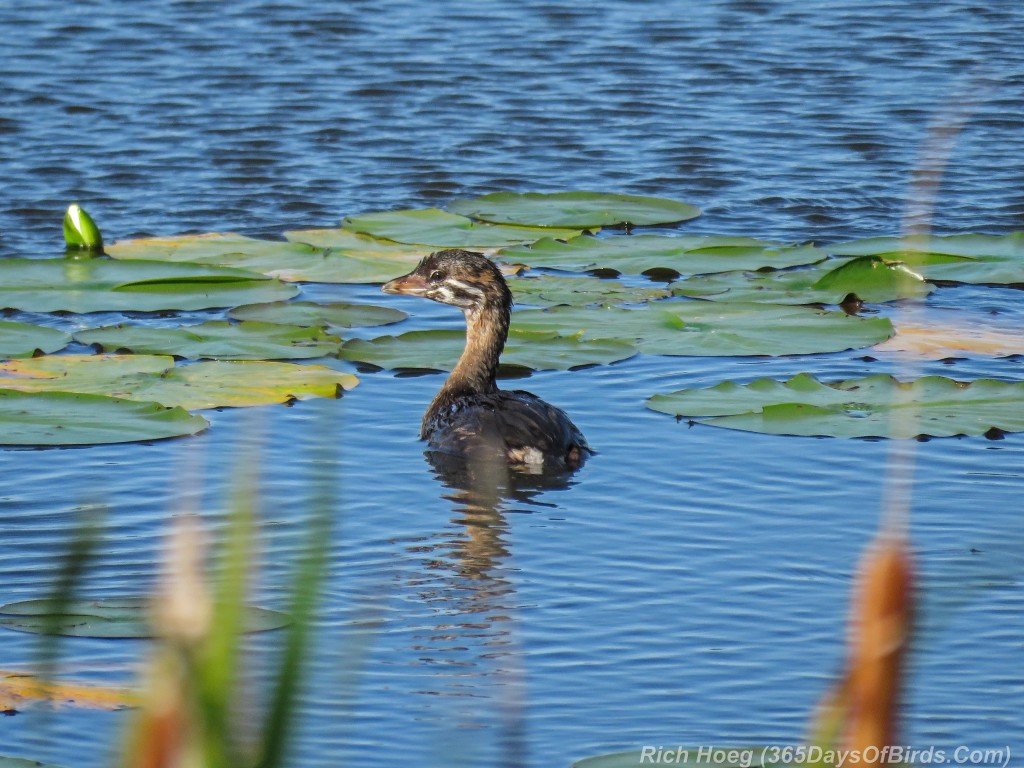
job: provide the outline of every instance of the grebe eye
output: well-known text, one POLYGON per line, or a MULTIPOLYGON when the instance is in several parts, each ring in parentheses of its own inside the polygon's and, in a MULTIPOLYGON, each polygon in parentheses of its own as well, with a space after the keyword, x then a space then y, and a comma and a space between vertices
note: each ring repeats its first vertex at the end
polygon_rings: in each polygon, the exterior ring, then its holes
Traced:
POLYGON ((443 277, 442 271, 436 270, 431 273, 429 280, 433 283, 440 282, 443 277))

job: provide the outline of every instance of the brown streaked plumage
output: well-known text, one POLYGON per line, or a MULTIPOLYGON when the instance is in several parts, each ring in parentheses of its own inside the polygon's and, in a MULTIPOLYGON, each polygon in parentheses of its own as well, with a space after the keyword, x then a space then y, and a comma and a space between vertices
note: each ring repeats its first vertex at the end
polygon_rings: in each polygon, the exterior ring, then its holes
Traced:
POLYGON ((591 452, 584 437, 564 412, 529 392, 499 390, 496 383, 497 365, 509 331, 512 295, 499 269, 480 253, 451 248, 427 255, 411 273, 384 284, 382 292, 420 296, 462 308, 467 324, 466 345, 462 355, 424 415, 420 435, 433 451, 471 458, 495 458, 536 471, 562 471, 579 467, 591 452))

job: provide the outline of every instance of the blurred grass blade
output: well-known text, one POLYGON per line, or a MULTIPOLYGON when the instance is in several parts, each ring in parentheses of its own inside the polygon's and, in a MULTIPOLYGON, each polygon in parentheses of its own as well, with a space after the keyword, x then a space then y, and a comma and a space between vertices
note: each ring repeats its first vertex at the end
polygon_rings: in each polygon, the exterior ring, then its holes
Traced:
POLYGON ((289 612, 293 621, 288 631, 283 654, 278 666, 276 683, 263 728, 258 768, 276 768, 284 763, 286 746, 300 683, 303 678, 303 668, 313 628, 313 622, 325 574, 333 525, 333 501, 335 497, 328 472, 329 463, 321 465, 322 476, 316 479, 308 524, 308 533, 303 550, 296 562, 292 583, 292 598, 289 612))

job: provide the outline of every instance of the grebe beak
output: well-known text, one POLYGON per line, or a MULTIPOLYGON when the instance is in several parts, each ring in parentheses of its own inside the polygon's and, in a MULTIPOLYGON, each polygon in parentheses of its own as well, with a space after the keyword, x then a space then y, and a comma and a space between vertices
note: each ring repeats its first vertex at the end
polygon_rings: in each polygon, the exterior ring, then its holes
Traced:
POLYGON ((396 294, 402 294, 418 296, 423 296, 429 288, 427 283, 422 276, 419 275, 415 272, 396 278, 384 284, 381 289, 383 293, 396 294))

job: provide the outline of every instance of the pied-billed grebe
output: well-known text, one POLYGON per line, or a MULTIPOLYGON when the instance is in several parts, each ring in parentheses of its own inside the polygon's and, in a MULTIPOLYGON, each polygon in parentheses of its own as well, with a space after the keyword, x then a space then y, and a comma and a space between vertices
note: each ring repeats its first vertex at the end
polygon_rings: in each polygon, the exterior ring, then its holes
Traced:
POLYGON ((461 308, 467 323, 467 341, 462 355, 424 415, 420 435, 435 452, 467 457, 493 457, 536 471, 561 471, 578 468, 591 452, 582 434, 564 412, 529 392, 498 390, 495 377, 509 329, 512 295, 500 270, 481 253, 449 248, 426 256, 412 272, 384 284, 382 292, 420 296, 461 308))

